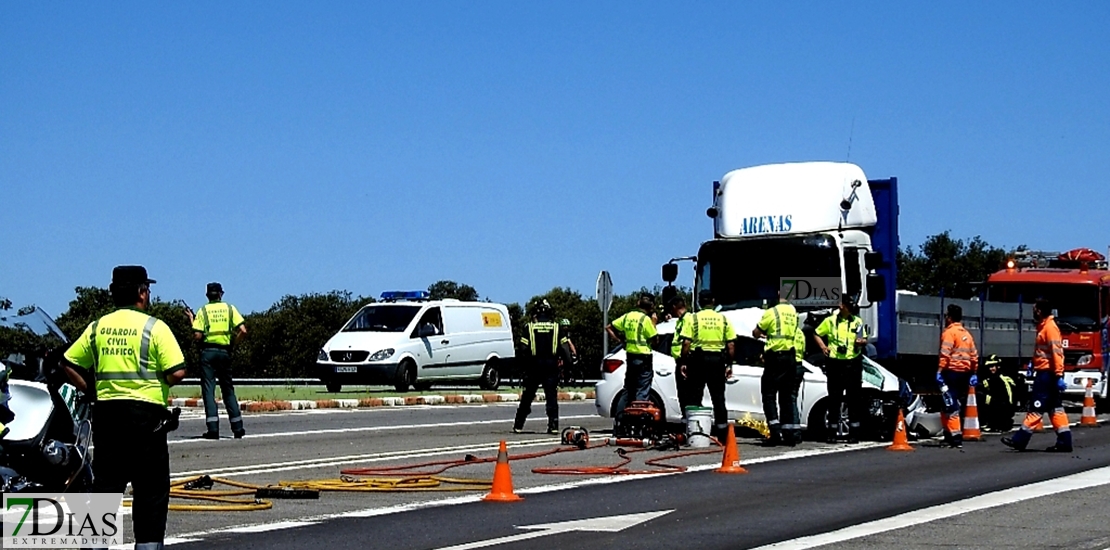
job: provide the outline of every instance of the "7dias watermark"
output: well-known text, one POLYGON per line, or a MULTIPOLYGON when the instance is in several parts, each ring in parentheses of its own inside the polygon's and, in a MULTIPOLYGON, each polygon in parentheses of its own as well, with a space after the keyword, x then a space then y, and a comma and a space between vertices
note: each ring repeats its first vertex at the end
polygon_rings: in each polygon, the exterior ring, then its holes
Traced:
POLYGON ((840 305, 842 294, 840 277, 781 277, 780 282, 780 295, 796 306, 827 307, 836 307, 840 305))
POLYGON ((3 494, 3 548, 80 548, 116 546, 124 544, 123 527, 119 513, 123 494, 87 493, 57 494, 35 493, 3 494))

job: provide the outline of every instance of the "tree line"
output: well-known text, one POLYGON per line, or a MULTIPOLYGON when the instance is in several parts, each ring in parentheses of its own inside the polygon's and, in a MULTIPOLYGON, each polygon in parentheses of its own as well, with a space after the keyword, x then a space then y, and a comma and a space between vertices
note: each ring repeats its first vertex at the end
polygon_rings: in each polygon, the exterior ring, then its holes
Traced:
MULTIPOLYGON (((373 297, 357 296, 347 291, 336 291, 283 296, 268 309, 244 315, 250 334, 233 352, 234 371, 238 377, 302 378, 310 376, 321 346, 333 335, 362 307, 375 301, 373 297)), ((956 239, 946 232, 930 237, 915 250, 907 247, 898 252, 898 288, 933 296, 942 291, 952 298, 969 298, 979 292, 974 282, 981 281, 1001 267, 1012 252, 990 245, 978 237, 966 240, 956 239)), ((515 334, 520 335, 533 308, 544 300, 553 307, 556 319, 570 320, 571 335, 579 353, 580 377, 592 378, 598 376, 602 355, 602 314, 595 299, 570 288, 556 287, 523 303, 507 304, 515 334)), ((114 309, 107 289, 96 287, 76 287, 74 299, 55 321, 69 338, 76 339, 90 322, 114 309)), ((184 314, 185 301, 156 298, 152 302, 150 314, 166 322, 177 337, 193 375, 197 374, 198 354, 193 342, 192 330, 184 314)), ((63 342, 0 325, 0 359, 12 353, 36 352, 61 346, 63 342)), ((470 285, 444 279, 428 287, 432 299, 452 298, 467 301, 489 300, 470 285)), ((641 292, 651 292, 659 300, 662 288, 655 286, 615 297, 608 316, 611 320, 633 309, 641 292)), ((11 302, 0 297, 0 315, 12 309, 11 302)), ((680 289, 690 302, 689 289, 680 289)))

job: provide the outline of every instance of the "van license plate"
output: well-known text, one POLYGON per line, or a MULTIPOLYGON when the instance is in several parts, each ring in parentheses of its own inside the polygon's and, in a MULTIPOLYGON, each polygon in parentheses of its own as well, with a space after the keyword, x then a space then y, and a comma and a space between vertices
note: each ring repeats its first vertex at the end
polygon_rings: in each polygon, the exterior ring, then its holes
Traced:
POLYGON ((358 367, 352 366, 339 366, 335 368, 335 373, 358 373, 358 367))

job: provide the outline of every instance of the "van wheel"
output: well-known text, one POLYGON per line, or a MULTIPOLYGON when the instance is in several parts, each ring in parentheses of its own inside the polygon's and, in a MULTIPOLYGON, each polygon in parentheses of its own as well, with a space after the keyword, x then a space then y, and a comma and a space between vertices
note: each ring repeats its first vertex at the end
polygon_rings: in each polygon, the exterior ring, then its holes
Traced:
POLYGON ((410 360, 406 360, 399 367, 394 387, 397 392, 407 392, 410 386, 415 382, 416 376, 416 365, 410 360))
POLYGON ((433 387, 431 382, 418 382, 413 384, 414 390, 423 392, 429 390, 433 387))
POLYGON ((497 368, 497 364, 494 360, 490 360, 486 364, 479 380, 479 387, 484 390, 491 391, 497 389, 501 381, 499 372, 497 368))
POLYGON ((342 386, 340 383, 330 382, 325 385, 327 392, 332 393, 340 393, 342 386))

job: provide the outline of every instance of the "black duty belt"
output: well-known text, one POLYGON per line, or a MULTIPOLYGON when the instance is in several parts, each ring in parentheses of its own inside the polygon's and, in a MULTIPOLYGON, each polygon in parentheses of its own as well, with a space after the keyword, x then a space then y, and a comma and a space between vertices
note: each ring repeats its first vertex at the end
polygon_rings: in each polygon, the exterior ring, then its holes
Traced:
POLYGON ((230 352, 232 347, 229 345, 223 345, 211 343, 203 343, 199 346, 202 350, 206 350, 210 349, 219 350, 230 352))

